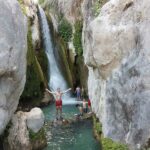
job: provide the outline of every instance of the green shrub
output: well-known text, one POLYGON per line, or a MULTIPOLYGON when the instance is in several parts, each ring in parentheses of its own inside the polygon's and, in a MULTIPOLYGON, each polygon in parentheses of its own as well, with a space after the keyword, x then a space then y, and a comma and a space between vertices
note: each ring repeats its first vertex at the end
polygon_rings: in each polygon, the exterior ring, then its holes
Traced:
POLYGON ((82 41, 82 30, 83 26, 82 21, 77 21, 75 24, 75 32, 73 36, 73 42, 77 55, 81 56, 83 54, 82 41))
POLYGON ((58 32, 61 37, 62 37, 65 42, 69 42, 70 38, 71 40, 72 34, 72 27, 70 23, 65 19, 62 19, 58 27, 58 32))

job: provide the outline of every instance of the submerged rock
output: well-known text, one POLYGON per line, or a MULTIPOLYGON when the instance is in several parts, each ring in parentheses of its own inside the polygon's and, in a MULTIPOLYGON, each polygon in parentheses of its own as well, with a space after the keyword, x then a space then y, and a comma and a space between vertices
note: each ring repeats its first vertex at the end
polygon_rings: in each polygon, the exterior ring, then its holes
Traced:
POLYGON ((18 0, 0 0, 0 38, 0 71, 0 115, 1 113, 0 122, 0 134, 2 133, 10 119, 17 107, 19 99, 24 87, 26 75, 26 61, 27 39, 27 27, 26 20, 21 10, 17 1, 18 0))
POLYGON ((50 127, 51 126, 56 126, 54 127, 59 126, 64 126, 80 121, 84 121, 85 120, 92 119, 93 114, 94 113, 90 112, 86 114, 85 114, 82 116, 78 114, 75 114, 74 117, 70 118, 72 119, 67 119, 61 118, 63 119, 57 119, 59 120, 55 119, 54 121, 49 122, 50 127))

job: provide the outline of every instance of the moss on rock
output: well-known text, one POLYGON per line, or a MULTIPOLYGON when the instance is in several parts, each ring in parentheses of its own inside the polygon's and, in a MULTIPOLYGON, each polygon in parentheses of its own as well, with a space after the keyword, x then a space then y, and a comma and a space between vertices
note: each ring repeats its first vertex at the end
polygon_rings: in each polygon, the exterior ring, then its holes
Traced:
POLYGON ((78 20, 75 24, 75 33, 73 35, 73 42, 77 55, 81 56, 83 54, 82 41, 82 34, 83 22, 78 20))
POLYGON ((24 1, 22 0, 18 0, 19 3, 22 11, 25 16, 26 14, 26 9, 24 5, 24 1))
POLYGON ((40 132, 35 133, 31 130, 29 130, 29 136, 32 147, 33 150, 42 149, 45 147, 46 147, 47 143, 46 135, 45 132, 44 128, 42 128, 38 131, 40 132))
MULTIPOLYGON (((29 102, 34 104, 32 105, 38 105, 38 102, 39 104, 41 99, 42 99, 45 87, 47 83, 42 69, 46 70, 47 64, 45 57, 46 56, 39 56, 39 54, 36 58, 36 54, 32 44, 32 38, 30 26, 30 20, 27 22, 29 23, 28 28, 28 32, 27 39, 28 43, 27 58, 27 67, 26 78, 26 82, 25 87, 20 99, 23 102, 29 102), (41 68, 40 61, 42 64, 42 66, 41 68), (45 61, 44 63, 42 62, 43 60, 45 61), (43 66, 46 66, 45 69, 43 66)), ((42 50, 41 54, 44 55, 42 50)))
POLYGON ((43 48, 41 48, 38 52, 37 50, 36 57, 38 62, 40 66, 42 71, 44 74, 43 75, 44 77, 42 78, 46 81, 43 82, 47 82, 44 84, 47 84, 48 76, 48 60, 45 52, 43 48))
POLYGON ((103 150, 128 150, 127 146, 118 142, 115 142, 109 138, 104 138, 103 134, 102 133, 102 125, 99 121, 94 115, 93 117, 93 121, 94 133, 96 137, 100 142, 103 150))
POLYGON ((95 17, 99 15, 100 11, 100 10, 102 7, 108 0, 96 0, 92 7, 93 16, 95 16, 95 17))

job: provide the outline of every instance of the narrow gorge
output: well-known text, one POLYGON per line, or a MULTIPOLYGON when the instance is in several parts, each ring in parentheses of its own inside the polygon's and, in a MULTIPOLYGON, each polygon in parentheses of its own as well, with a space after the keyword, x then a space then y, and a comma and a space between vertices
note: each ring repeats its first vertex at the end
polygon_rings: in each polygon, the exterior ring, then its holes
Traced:
POLYGON ((150 107, 149 89, 150 61, 149 57, 150 39, 150 4, 148 0, 46 0, 0 0, 0 61, 1 59, 0 69, 0 150, 86 150, 150 150, 150 107), (47 87, 50 91, 55 91, 59 88, 63 91, 69 88, 73 89, 62 97, 63 104, 62 111, 63 121, 57 120, 55 104, 55 95, 46 92, 47 87), (78 119, 80 107, 84 110, 84 100, 91 100, 92 113, 85 113, 78 119), (77 99, 76 94, 77 87, 81 87, 81 93, 82 99, 77 99))

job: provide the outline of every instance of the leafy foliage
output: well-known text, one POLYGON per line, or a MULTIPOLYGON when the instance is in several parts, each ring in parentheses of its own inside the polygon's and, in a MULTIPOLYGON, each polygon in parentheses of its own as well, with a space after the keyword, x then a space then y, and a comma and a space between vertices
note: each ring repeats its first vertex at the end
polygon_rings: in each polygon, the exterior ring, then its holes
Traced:
POLYGON ((60 23, 58 27, 58 32, 61 37, 62 37, 65 42, 69 42, 70 38, 71 40, 72 34, 72 27, 70 23, 65 19, 63 18, 60 23))
POLYGON ((82 41, 82 27, 83 29, 82 21, 77 21, 75 24, 75 32, 73 36, 73 43, 77 54, 80 56, 83 54, 82 41))

